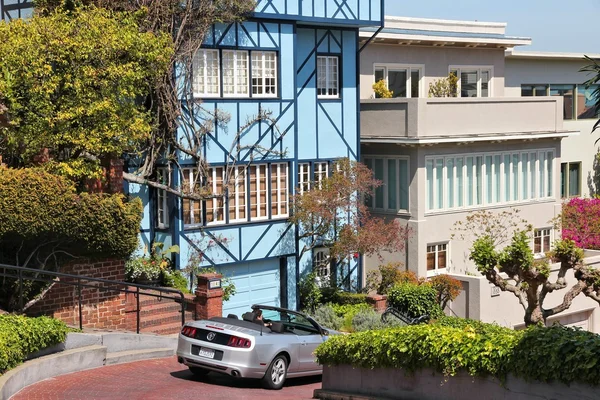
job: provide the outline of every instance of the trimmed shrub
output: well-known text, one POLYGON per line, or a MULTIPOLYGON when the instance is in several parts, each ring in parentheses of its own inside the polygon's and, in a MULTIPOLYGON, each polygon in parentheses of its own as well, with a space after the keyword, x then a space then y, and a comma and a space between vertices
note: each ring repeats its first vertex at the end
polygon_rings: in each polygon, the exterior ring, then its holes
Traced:
POLYGON ((411 318, 416 318, 426 314, 435 319, 443 315, 443 312, 437 301, 438 292, 432 286, 425 284, 421 285, 417 285, 410 283, 397 284, 388 291, 388 304, 393 307, 408 314, 411 318))
POLYGON ((47 317, 29 318, 24 316, 8 314, 6 315, 0 315, 0 374, 11 368, 13 368, 22 362, 30 354, 48 347, 65 341, 67 332, 70 330, 62 321, 47 317))
POLYGON ((335 330, 340 330, 343 324, 343 318, 337 314, 334 308, 331 304, 325 304, 317 307, 312 315, 315 320, 324 327, 335 330))
POLYGON ((494 334, 499 333, 510 334, 514 330, 499 325, 495 323, 486 323, 476 320, 462 318, 442 315, 434 323, 441 326, 451 327, 461 329, 472 329, 479 334, 494 334))
POLYGON ((353 332, 359 332, 368 330, 381 329, 386 326, 381 319, 381 315, 372 309, 365 309, 361 310, 354 315, 351 322, 353 332))
POLYGON ((362 293, 355 293, 340 291, 336 293, 334 302, 341 305, 348 305, 367 304, 367 295, 362 293))
POLYGON ((355 315, 360 311, 372 309, 371 306, 366 303, 361 303, 357 304, 333 304, 333 309, 337 316, 341 317, 343 321, 342 326, 343 330, 348 331, 352 331, 352 321, 355 315))

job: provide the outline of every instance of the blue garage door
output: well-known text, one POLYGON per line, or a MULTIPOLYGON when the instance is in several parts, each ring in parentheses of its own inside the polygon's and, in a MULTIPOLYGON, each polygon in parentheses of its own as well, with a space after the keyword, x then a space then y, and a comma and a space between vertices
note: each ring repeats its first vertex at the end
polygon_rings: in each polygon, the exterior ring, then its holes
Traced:
POLYGON ((232 279, 236 288, 236 294, 228 301, 223 303, 223 315, 225 316, 230 313, 240 316, 245 312, 250 311, 251 304, 256 304, 280 306, 280 282, 279 259, 270 259, 246 263, 220 267, 218 269, 221 274, 232 279))

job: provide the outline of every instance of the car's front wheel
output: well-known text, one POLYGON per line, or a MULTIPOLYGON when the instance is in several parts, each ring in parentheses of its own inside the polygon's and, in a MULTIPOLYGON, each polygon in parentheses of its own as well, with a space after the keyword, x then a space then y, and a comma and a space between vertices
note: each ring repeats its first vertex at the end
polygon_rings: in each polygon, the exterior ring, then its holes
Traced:
POLYGON ((267 389, 271 389, 278 390, 282 388, 284 383, 286 379, 287 371, 287 361, 286 357, 282 355, 277 355, 271 363, 265 374, 263 378, 263 383, 267 389))
POLYGON ((210 371, 206 369, 198 367, 194 367, 190 366, 189 369, 193 374, 196 377, 203 377, 207 375, 210 371))

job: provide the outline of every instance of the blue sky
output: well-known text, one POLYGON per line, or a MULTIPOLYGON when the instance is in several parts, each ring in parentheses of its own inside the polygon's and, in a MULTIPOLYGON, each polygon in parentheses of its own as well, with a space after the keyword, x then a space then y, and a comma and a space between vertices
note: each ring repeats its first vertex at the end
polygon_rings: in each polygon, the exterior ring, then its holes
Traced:
POLYGON ((532 46, 517 47, 518 50, 594 53, 600 53, 600 43, 597 38, 600 33, 600 0, 497 0, 493 1, 481 0, 422 0, 418 1, 396 0, 386 0, 386 15, 427 18, 473 20, 492 22, 507 22, 506 33, 511 36, 532 37, 532 46))

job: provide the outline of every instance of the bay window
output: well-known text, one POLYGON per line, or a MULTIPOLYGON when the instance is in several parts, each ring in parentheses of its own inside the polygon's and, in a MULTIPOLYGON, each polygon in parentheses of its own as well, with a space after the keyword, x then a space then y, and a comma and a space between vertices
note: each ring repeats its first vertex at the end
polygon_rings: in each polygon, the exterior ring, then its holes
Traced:
POLYGON ((408 157, 383 157, 365 156, 364 161, 365 165, 373 172, 376 179, 382 182, 382 185, 376 188, 373 196, 366 199, 366 205, 373 209, 388 212, 408 212, 409 208, 409 161, 408 157))

